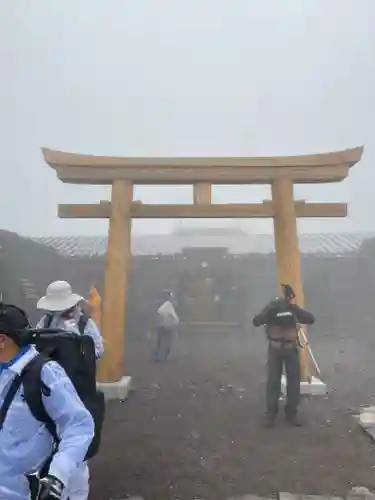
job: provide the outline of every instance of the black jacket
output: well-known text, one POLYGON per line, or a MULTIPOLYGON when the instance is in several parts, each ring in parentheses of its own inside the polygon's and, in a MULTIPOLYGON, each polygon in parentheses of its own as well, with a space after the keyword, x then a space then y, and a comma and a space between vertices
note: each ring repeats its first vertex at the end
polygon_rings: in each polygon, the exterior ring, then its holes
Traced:
MULTIPOLYGON (((289 304, 289 306, 293 311, 298 322, 304 325, 311 325, 315 322, 315 318, 312 313, 302 308, 295 304, 289 304)), ((253 325, 257 327, 264 325, 266 325, 270 323, 271 314, 270 314, 273 308, 273 301, 271 301, 262 311, 253 318, 253 325)))

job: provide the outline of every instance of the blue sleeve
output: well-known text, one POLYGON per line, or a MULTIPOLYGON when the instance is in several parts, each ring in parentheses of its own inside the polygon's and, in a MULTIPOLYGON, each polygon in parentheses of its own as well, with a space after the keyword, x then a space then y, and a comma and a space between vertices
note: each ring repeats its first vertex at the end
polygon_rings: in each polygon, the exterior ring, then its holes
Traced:
POLYGON ((103 340, 101 336, 100 331, 97 325, 94 320, 90 318, 87 323, 86 327, 85 328, 84 334, 92 337, 94 341, 96 358, 98 360, 103 356, 104 350, 104 345, 103 340))
POLYGON ((85 407, 79 397, 71 381, 62 368, 55 362, 49 362, 43 366, 41 376, 42 380, 51 390, 50 396, 43 396, 43 402, 46 410, 55 423, 57 433, 61 440, 57 452, 54 456, 49 469, 49 473, 59 479, 66 486, 71 475, 84 460, 85 456, 94 436, 94 424, 92 416, 85 407))

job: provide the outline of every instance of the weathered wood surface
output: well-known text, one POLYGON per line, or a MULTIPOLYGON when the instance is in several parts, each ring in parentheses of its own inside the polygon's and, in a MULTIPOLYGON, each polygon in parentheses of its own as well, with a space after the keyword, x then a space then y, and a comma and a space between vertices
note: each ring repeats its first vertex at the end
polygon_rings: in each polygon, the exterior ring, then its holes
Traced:
POLYGON ((274 208, 274 229, 275 245, 277 256, 277 275, 279 284, 286 283, 290 284, 293 288, 296 294, 297 301, 302 307, 304 301, 301 276, 300 256, 296 216, 296 205, 294 201, 293 186, 291 179, 286 178, 273 182, 271 187, 272 197, 272 204, 274 208))
MULTIPOLYGON (((275 214, 275 207, 271 202, 261 203, 235 204, 208 204, 210 203, 168 205, 145 204, 137 202, 131 203, 131 218, 138 218, 254 218, 272 218, 275 214)), ((111 202, 101 202, 96 204, 60 204, 58 208, 58 216, 61 218, 109 218, 111 213, 111 202)), ((327 217, 346 217, 347 213, 347 204, 343 203, 302 203, 298 201, 294 203, 296 217, 312 217, 316 218, 327 217)))
POLYGON ((210 183, 201 182, 199 183, 195 183, 193 187, 193 195, 194 203, 197 204, 211 204, 212 192, 212 187, 210 183))
POLYGON ((262 157, 258 158, 234 157, 188 157, 178 158, 168 157, 164 158, 158 157, 143 158, 139 157, 105 157, 75 154, 63 152, 42 148, 45 161, 55 169, 60 180, 70 183, 97 184, 111 184, 116 179, 128 180, 137 183, 157 183, 188 184, 196 182, 211 182, 217 184, 250 183, 270 183, 276 178, 287 176, 292 178, 294 182, 310 183, 323 182, 336 182, 344 179, 348 176, 349 168, 360 160, 363 152, 363 146, 352 149, 324 154, 284 157, 262 157))
MULTIPOLYGON (((274 220, 274 229, 275 245, 277 257, 277 275, 279 285, 289 283, 293 288, 296 295, 296 301, 302 308, 304 303, 304 298, 301 271, 301 260, 299 246, 296 213, 296 204, 294 200, 293 183, 291 179, 287 178, 276 180, 271 184, 272 202, 275 213, 274 220)), ((300 352, 301 378, 302 381, 307 381, 308 377, 308 352, 306 347, 300 352)), ((298 205, 305 206, 303 203, 298 205)))
POLYGON ((363 146, 334 152, 306 155, 263 157, 208 157, 210 156, 198 157, 189 156, 183 157, 122 157, 100 156, 72 153, 42 148, 45 161, 52 166, 89 166, 110 168, 115 167, 173 167, 177 168, 184 167, 194 167, 199 169, 203 167, 210 167, 214 169, 219 166, 225 166, 234 167, 238 166, 246 168, 251 167, 257 167, 261 168, 270 167, 302 166, 309 167, 347 164, 352 165, 359 161, 363 152, 363 146))
POLYGON ((216 184, 269 184, 275 179, 287 176, 293 179, 294 183, 312 184, 321 183, 339 182, 347 178, 349 173, 349 164, 335 166, 295 167, 252 167, 247 169, 242 167, 216 167, 214 173, 210 167, 202 168, 180 167, 177 172, 175 167, 154 168, 145 168, 138 167, 122 169, 108 168, 104 167, 99 168, 80 166, 73 166, 68 169, 64 166, 56 168, 57 176, 62 182, 76 184, 109 185, 115 180, 127 180, 137 184, 189 184, 197 182, 210 182, 216 184))
POLYGON ((123 181, 116 181, 112 188, 112 211, 109 226, 109 231, 107 257, 107 265, 105 277, 103 305, 102 332, 105 344, 104 355, 99 365, 98 378, 101 382, 117 382, 123 377, 125 319, 127 288, 128 265, 130 254, 131 223, 130 210, 133 193, 133 184, 123 181))

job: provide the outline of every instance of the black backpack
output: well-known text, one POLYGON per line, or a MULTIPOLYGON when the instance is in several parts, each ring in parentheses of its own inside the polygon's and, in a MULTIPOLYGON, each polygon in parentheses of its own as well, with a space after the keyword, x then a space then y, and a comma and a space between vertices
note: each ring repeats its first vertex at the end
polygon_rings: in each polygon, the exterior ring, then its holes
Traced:
MULTIPOLYGON (((80 335, 67 332, 57 333, 48 333, 48 330, 34 331, 33 342, 40 354, 28 363, 21 375, 21 381, 23 385, 24 397, 35 419, 45 424, 58 448, 59 440, 56 430, 56 425, 47 412, 42 401, 42 396, 48 397, 51 391, 41 380, 41 371, 44 365, 51 360, 56 361, 67 373, 83 403, 93 417, 95 428, 95 434, 85 458, 87 460, 95 456, 100 446, 101 432, 105 414, 105 400, 103 392, 96 390, 96 365, 95 346, 92 337, 83 334, 89 317, 82 314, 78 324, 80 335)), ((47 329, 51 322, 52 318, 47 315, 45 323, 47 329)))
POLYGON ((269 315, 269 319, 268 323, 272 325, 272 324, 281 328, 289 329, 290 328, 296 328, 297 324, 297 320, 294 313, 293 309, 289 303, 284 299, 277 299, 271 302, 271 307, 269 315))

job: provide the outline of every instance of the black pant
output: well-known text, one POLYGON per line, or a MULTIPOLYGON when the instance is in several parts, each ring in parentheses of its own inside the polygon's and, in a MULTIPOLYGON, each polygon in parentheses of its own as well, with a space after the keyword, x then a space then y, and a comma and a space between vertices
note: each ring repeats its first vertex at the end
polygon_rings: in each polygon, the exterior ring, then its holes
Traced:
POLYGON ((270 344, 268 350, 268 375, 266 391, 266 412, 268 417, 275 418, 278 411, 278 405, 281 389, 281 380, 283 365, 285 366, 287 381, 287 400, 285 408, 285 413, 288 418, 293 418, 297 415, 300 398, 300 367, 299 350, 297 346, 276 348, 270 344))

